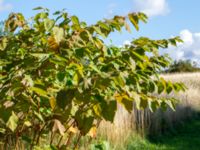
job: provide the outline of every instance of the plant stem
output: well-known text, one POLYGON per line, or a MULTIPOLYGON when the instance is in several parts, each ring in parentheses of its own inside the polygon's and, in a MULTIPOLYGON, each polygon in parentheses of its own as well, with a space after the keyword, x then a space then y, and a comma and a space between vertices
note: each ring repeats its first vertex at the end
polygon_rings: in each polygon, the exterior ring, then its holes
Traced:
POLYGON ((76 143, 74 147, 74 150, 78 148, 78 145, 82 135, 81 134, 80 132, 76 143))

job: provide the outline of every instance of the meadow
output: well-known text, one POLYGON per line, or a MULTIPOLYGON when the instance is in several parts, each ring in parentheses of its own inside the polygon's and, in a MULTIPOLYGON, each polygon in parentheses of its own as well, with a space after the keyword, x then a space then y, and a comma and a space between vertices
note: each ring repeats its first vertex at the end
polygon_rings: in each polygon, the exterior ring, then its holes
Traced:
MULTIPOLYGON (((147 109, 143 110, 138 110, 134 109, 132 113, 130 114, 121 107, 120 108, 115 118, 114 124, 108 123, 110 122, 105 122, 101 123, 100 128, 98 132, 103 138, 111 143, 113 149, 119 150, 126 149, 145 149, 145 147, 148 149, 166 149, 170 148, 165 146, 152 144, 146 139, 150 137, 152 139, 156 139, 160 138, 165 140, 167 138, 162 136, 169 133, 177 133, 183 125, 187 128, 197 128, 198 122, 191 122, 194 126, 185 125, 185 123, 197 117, 200 110, 200 73, 176 73, 174 74, 167 74, 161 75, 166 79, 171 81, 182 82, 186 85, 188 89, 184 92, 177 94, 173 93, 165 97, 175 96, 179 100, 179 104, 176 107, 176 111, 169 109, 163 111, 160 109, 153 113, 147 109), (144 146, 143 148, 140 146, 144 146)), ((176 143, 174 142, 173 146, 183 146, 182 143, 176 143)), ((188 136, 196 132, 194 131, 192 129, 191 133, 188 133, 188 136)), ((173 136, 169 138, 173 139, 173 136)), ((198 145, 198 142, 195 143, 198 145)), ((198 134, 198 130, 196 131, 198 134)))

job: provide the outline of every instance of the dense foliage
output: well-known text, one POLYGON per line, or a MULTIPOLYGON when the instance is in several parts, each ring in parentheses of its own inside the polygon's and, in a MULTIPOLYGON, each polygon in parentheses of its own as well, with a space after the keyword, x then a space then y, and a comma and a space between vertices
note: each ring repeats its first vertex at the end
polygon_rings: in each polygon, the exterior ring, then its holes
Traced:
POLYGON ((50 17, 48 9, 36 8, 42 11, 34 16, 31 21, 25 20, 22 14, 18 13, 11 14, 5 24, 5 31, 13 33, 0 37, 0 124, 1 140, 5 146, 9 147, 8 143, 11 138, 16 147, 21 141, 27 142, 31 149, 36 145, 45 144, 40 141, 45 138, 52 149, 71 147, 72 146, 76 147, 81 137, 87 135, 95 137, 97 127, 102 119, 109 121, 113 121, 118 104, 123 105, 130 113, 133 109, 133 102, 135 102, 138 109, 143 109, 147 107, 152 111, 159 107, 165 108, 169 105, 173 110, 177 100, 173 99, 159 98, 152 96, 152 93, 170 93, 173 91, 177 92, 186 89, 182 83, 174 83, 168 82, 159 77, 159 72, 170 64, 170 59, 166 56, 160 56, 158 52, 159 48, 167 48, 169 44, 174 45, 181 40, 177 37, 167 40, 153 40, 143 37, 132 41, 131 45, 120 48, 113 46, 108 46, 104 43, 104 39, 111 33, 115 31, 121 31, 123 27, 130 32, 129 20, 138 31, 140 21, 146 22, 147 18, 143 13, 131 13, 126 16, 116 16, 111 19, 107 19, 100 21, 93 25, 88 25, 84 22, 82 22, 75 16, 69 16, 66 12, 58 11, 53 14, 53 19, 50 17), (71 142, 72 136, 76 137, 74 143, 71 142), (49 138, 45 137, 49 134, 49 138))
POLYGON ((191 61, 192 60, 180 60, 178 61, 174 61, 165 72, 167 73, 182 72, 195 72, 200 71, 200 69, 196 63, 191 61))

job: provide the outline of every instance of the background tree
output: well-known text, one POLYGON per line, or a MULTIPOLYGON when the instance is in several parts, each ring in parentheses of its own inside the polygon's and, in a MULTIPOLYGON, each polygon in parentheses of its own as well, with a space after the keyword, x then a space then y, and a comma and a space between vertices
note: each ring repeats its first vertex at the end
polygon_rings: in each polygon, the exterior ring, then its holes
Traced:
POLYGON ((76 148, 82 136, 90 135, 94 137, 97 128, 101 120, 113 121, 117 108, 117 104, 121 105, 130 113, 133 109, 133 102, 135 102, 138 109, 143 109, 147 107, 152 111, 159 107, 166 109, 169 105, 173 110, 177 101, 173 98, 168 99, 155 97, 151 93, 171 93, 173 90, 177 92, 186 89, 182 83, 172 83, 159 77, 159 72, 170 64, 170 59, 165 55, 159 56, 159 48, 167 48, 169 44, 175 44, 182 41, 177 37, 171 39, 153 40, 143 37, 132 41, 131 45, 120 48, 113 46, 108 46, 104 43, 104 39, 111 33, 117 31, 121 31, 123 27, 130 32, 130 27, 127 21, 130 21, 137 31, 139 28, 139 21, 146 22, 147 18, 145 14, 141 13, 131 13, 126 16, 116 16, 111 19, 106 19, 89 26, 84 22, 80 21, 77 16, 69 16, 66 12, 58 11, 53 14, 53 18, 49 18, 49 10, 39 7, 38 8, 41 12, 35 15, 31 22, 26 21, 22 14, 18 13, 11 14, 5 23, 6 31, 13 33, 1 37, 0 42, 0 118, 0 124, 1 140, 6 148, 11 149, 11 145, 8 141, 12 140, 16 148, 22 141, 27 142, 31 150, 35 146, 41 144, 41 139, 45 139, 51 148, 56 149, 64 149, 72 147, 76 148), (151 57, 146 55, 147 52, 152 54, 151 57), (46 138, 48 134, 50 138, 46 138))
POLYGON ((198 63, 193 62, 190 60, 180 60, 178 61, 174 61, 170 66, 165 72, 169 73, 178 72, 195 72, 200 71, 200 69, 197 64, 198 63))

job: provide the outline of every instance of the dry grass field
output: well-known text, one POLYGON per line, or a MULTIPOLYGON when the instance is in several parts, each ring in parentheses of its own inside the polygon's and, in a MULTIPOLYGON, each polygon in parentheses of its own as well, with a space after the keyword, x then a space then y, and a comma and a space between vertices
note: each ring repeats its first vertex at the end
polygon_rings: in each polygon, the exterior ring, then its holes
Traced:
POLYGON ((169 129, 173 129, 177 124, 181 124, 186 120, 191 118, 195 116, 200 109, 200 73, 183 73, 179 74, 168 74, 162 75, 165 79, 178 82, 183 82, 188 87, 187 91, 183 93, 183 92, 176 95, 172 94, 168 96, 174 96, 181 101, 177 106, 175 112, 169 109, 164 112, 162 110, 158 110, 152 114, 149 110, 142 110, 138 111, 135 108, 131 114, 128 114, 121 106, 115 118, 114 125, 107 122, 102 122, 99 130, 99 134, 107 139, 111 143, 117 147, 121 147, 119 146, 124 144, 121 143, 126 143, 129 138, 131 134, 137 136, 138 130, 141 136, 144 136, 148 134, 153 135, 158 135, 164 132, 169 129))

